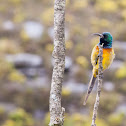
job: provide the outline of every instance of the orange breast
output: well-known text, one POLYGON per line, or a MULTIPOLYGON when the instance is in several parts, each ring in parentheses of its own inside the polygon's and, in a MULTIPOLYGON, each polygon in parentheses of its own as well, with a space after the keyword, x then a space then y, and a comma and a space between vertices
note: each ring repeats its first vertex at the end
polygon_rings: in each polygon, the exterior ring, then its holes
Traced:
MULTIPOLYGON (((114 58, 114 52, 112 48, 103 48, 103 61, 102 62, 103 70, 107 69, 111 64, 114 58)), ((97 74, 99 65, 97 62, 97 64, 95 63, 99 53, 99 47, 97 46, 95 46, 92 52, 91 59, 91 61, 93 66, 93 70, 94 72, 92 73, 97 74)))
MULTIPOLYGON (((112 48, 103 48, 103 54, 107 53, 111 53, 112 52, 112 48)), ((99 48, 100 47, 96 46, 96 49, 99 53, 99 48)))

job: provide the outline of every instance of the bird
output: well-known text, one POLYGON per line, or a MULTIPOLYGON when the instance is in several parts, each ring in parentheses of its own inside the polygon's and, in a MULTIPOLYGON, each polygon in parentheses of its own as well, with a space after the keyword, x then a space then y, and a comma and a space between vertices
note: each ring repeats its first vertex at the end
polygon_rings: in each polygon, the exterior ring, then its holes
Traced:
POLYGON ((87 100, 95 84, 96 79, 97 79, 99 64, 99 45, 103 45, 103 53, 102 57, 103 57, 102 63, 103 71, 109 68, 113 61, 113 60, 115 57, 114 49, 112 47, 113 38, 111 34, 108 32, 103 32, 102 34, 98 33, 96 33, 92 34, 100 37, 100 40, 98 44, 94 46, 94 47, 91 54, 91 61, 93 68, 92 72, 92 76, 90 80, 86 96, 83 104, 86 105, 87 100))

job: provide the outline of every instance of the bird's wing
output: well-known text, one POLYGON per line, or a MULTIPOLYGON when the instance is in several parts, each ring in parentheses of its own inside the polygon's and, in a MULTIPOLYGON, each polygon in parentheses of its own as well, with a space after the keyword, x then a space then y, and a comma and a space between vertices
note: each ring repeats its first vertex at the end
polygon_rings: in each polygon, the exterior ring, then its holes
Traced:
POLYGON ((93 66, 94 67, 98 66, 98 59, 99 49, 97 45, 93 48, 91 56, 91 62, 93 66))
POLYGON ((84 101, 84 105, 85 105, 90 94, 91 93, 95 83, 96 79, 96 73, 97 69, 96 71, 97 68, 95 67, 98 67, 98 59, 99 49, 97 45, 93 48, 91 56, 91 62, 93 66, 93 74, 91 79, 89 83, 88 90, 84 101))

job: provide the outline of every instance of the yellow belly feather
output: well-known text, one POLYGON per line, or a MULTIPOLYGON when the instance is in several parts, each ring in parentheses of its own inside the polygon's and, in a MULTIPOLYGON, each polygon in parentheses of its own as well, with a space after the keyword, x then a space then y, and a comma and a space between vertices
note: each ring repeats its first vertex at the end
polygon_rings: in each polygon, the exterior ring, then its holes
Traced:
MULTIPOLYGON (((102 63, 103 69, 104 70, 108 68, 109 68, 109 67, 111 64, 115 56, 114 51, 112 48, 103 48, 103 59, 102 63)), ((91 56, 91 62, 93 66, 93 74, 95 78, 98 73, 98 66, 99 68, 98 59, 99 49, 97 45, 93 48, 91 56)))

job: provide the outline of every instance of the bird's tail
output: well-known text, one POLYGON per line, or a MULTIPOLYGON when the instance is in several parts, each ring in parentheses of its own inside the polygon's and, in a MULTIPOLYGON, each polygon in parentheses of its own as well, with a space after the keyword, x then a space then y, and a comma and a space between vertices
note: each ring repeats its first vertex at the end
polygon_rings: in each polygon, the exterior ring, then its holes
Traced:
POLYGON ((87 92, 83 105, 86 105, 87 100, 94 86, 96 79, 97 78, 92 75, 91 80, 90 80, 87 92))

